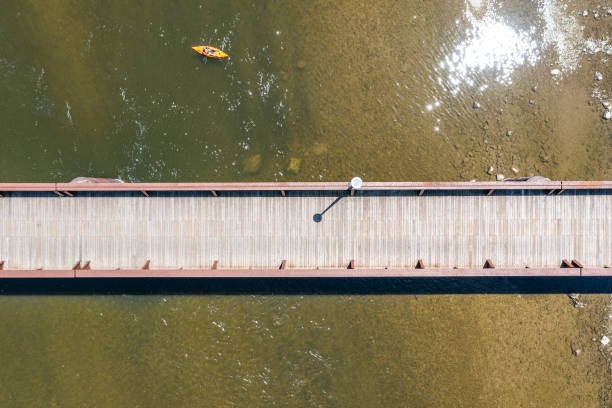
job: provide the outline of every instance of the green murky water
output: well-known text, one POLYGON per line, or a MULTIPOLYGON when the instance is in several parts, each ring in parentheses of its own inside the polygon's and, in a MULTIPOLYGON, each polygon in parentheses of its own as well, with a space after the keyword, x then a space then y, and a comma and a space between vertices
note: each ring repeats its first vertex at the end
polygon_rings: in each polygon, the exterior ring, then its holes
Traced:
MULTIPOLYGON (((541 0, 525 1, 259 1, 108 2, 94 1, 7 1, 0 16, 0 101, 1 181, 66 181, 78 176, 117 177, 130 181, 308 180, 345 180, 358 174, 366 180, 469 180, 537 174, 557 179, 612 179, 612 122, 603 119, 604 103, 611 98, 612 18, 598 2, 541 0), (230 54, 228 62, 205 61, 189 49, 196 44, 214 44, 230 54)), ((3 296, 0 300, 0 406, 545 406, 607 406, 611 379, 596 343, 606 298, 591 295, 587 309, 573 309, 565 296, 346 296, 158 296, 3 296)))

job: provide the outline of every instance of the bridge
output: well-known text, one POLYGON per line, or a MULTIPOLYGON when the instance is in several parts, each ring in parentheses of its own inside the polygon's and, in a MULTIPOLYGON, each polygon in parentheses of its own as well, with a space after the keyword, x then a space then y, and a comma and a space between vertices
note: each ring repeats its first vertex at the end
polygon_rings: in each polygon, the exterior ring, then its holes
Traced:
POLYGON ((612 181, 551 181, 547 179, 497 182, 366 182, 357 190, 342 182, 314 183, 273 182, 247 183, 118 183, 93 178, 87 182, 55 183, 0 183, 0 278, 110 278, 235 277, 258 278, 281 277, 387 277, 612 276, 612 181))

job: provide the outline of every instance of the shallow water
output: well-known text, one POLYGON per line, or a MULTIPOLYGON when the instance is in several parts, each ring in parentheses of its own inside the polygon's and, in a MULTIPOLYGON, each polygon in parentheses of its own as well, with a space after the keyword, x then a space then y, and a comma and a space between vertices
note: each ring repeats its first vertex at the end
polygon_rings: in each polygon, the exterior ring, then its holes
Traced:
MULTIPOLYGON (((66 181, 78 176, 119 177, 127 181, 346 180, 358 174, 366 180, 487 180, 495 177, 536 174, 558 179, 610 179, 612 175, 612 122, 603 120, 603 102, 611 97, 612 18, 599 3, 583 1, 367 1, 306 2, 184 1, 179 4, 82 1, 7 1, 0 16, 0 118, 3 123, 1 181, 66 181), (189 48, 207 42, 230 53, 228 62, 205 61, 189 48)), ((605 406, 611 380, 596 342, 608 297, 590 295, 587 309, 574 309, 564 295, 322 296, 203 295, 189 296, 3 296, 0 300, 0 401, 2 406, 264 406, 510 406, 605 406), (578 357, 571 354, 577 346, 585 351, 578 357)))

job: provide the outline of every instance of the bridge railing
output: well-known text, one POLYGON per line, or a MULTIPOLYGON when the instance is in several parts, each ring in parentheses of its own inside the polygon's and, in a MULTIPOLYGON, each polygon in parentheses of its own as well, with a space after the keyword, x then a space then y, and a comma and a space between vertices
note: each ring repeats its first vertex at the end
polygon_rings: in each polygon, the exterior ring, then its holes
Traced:
POLYGON ((349 278, 366 277, 442 278, 475 277, 570 277, 576 278, 587 277, 612 277, 612 268, 592 268, 505 268, 493 269, 467 268, 436 268, 416 269, 406 268, 374 269, 368 268, 342 269, 338 268, 316 269, 161 269, 67 269, 60 270, 46 269, 8 269, 0 269, 0 279, 7 278, 162 278, 349 278))
MULTIPOLYGON (((350 186, 348 182, 218 182, 209 183, 205 182, 181 183, 133 183, 98 182, 94 183, 0 183, 0 192, 52 192, 56 193, 85 192, 91 192, 178 191, 208 191, 213 192, 230 191, 333 191, 348 190, 350 186)), ((453 190, 457 191, 480 190, 490 192, 498 190, 544 190, 550 193, 557 192, 558 194, 566 190, 593 189, 612 190, 612 181, 548 181, 542 181, 460 182, 364 182, 359 190, 370 191, 417 191, 421 194, 425 191, 446 191, 453 190)))

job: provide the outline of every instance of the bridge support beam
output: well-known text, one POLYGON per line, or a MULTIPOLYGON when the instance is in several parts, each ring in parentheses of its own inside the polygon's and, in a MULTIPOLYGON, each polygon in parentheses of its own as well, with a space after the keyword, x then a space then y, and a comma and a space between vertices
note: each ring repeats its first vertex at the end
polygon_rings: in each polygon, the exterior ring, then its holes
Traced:
POLYGON ((561 262, 561 268, 574 268, 575 266, 567 260, 566 259, 562 259, 561 262))

